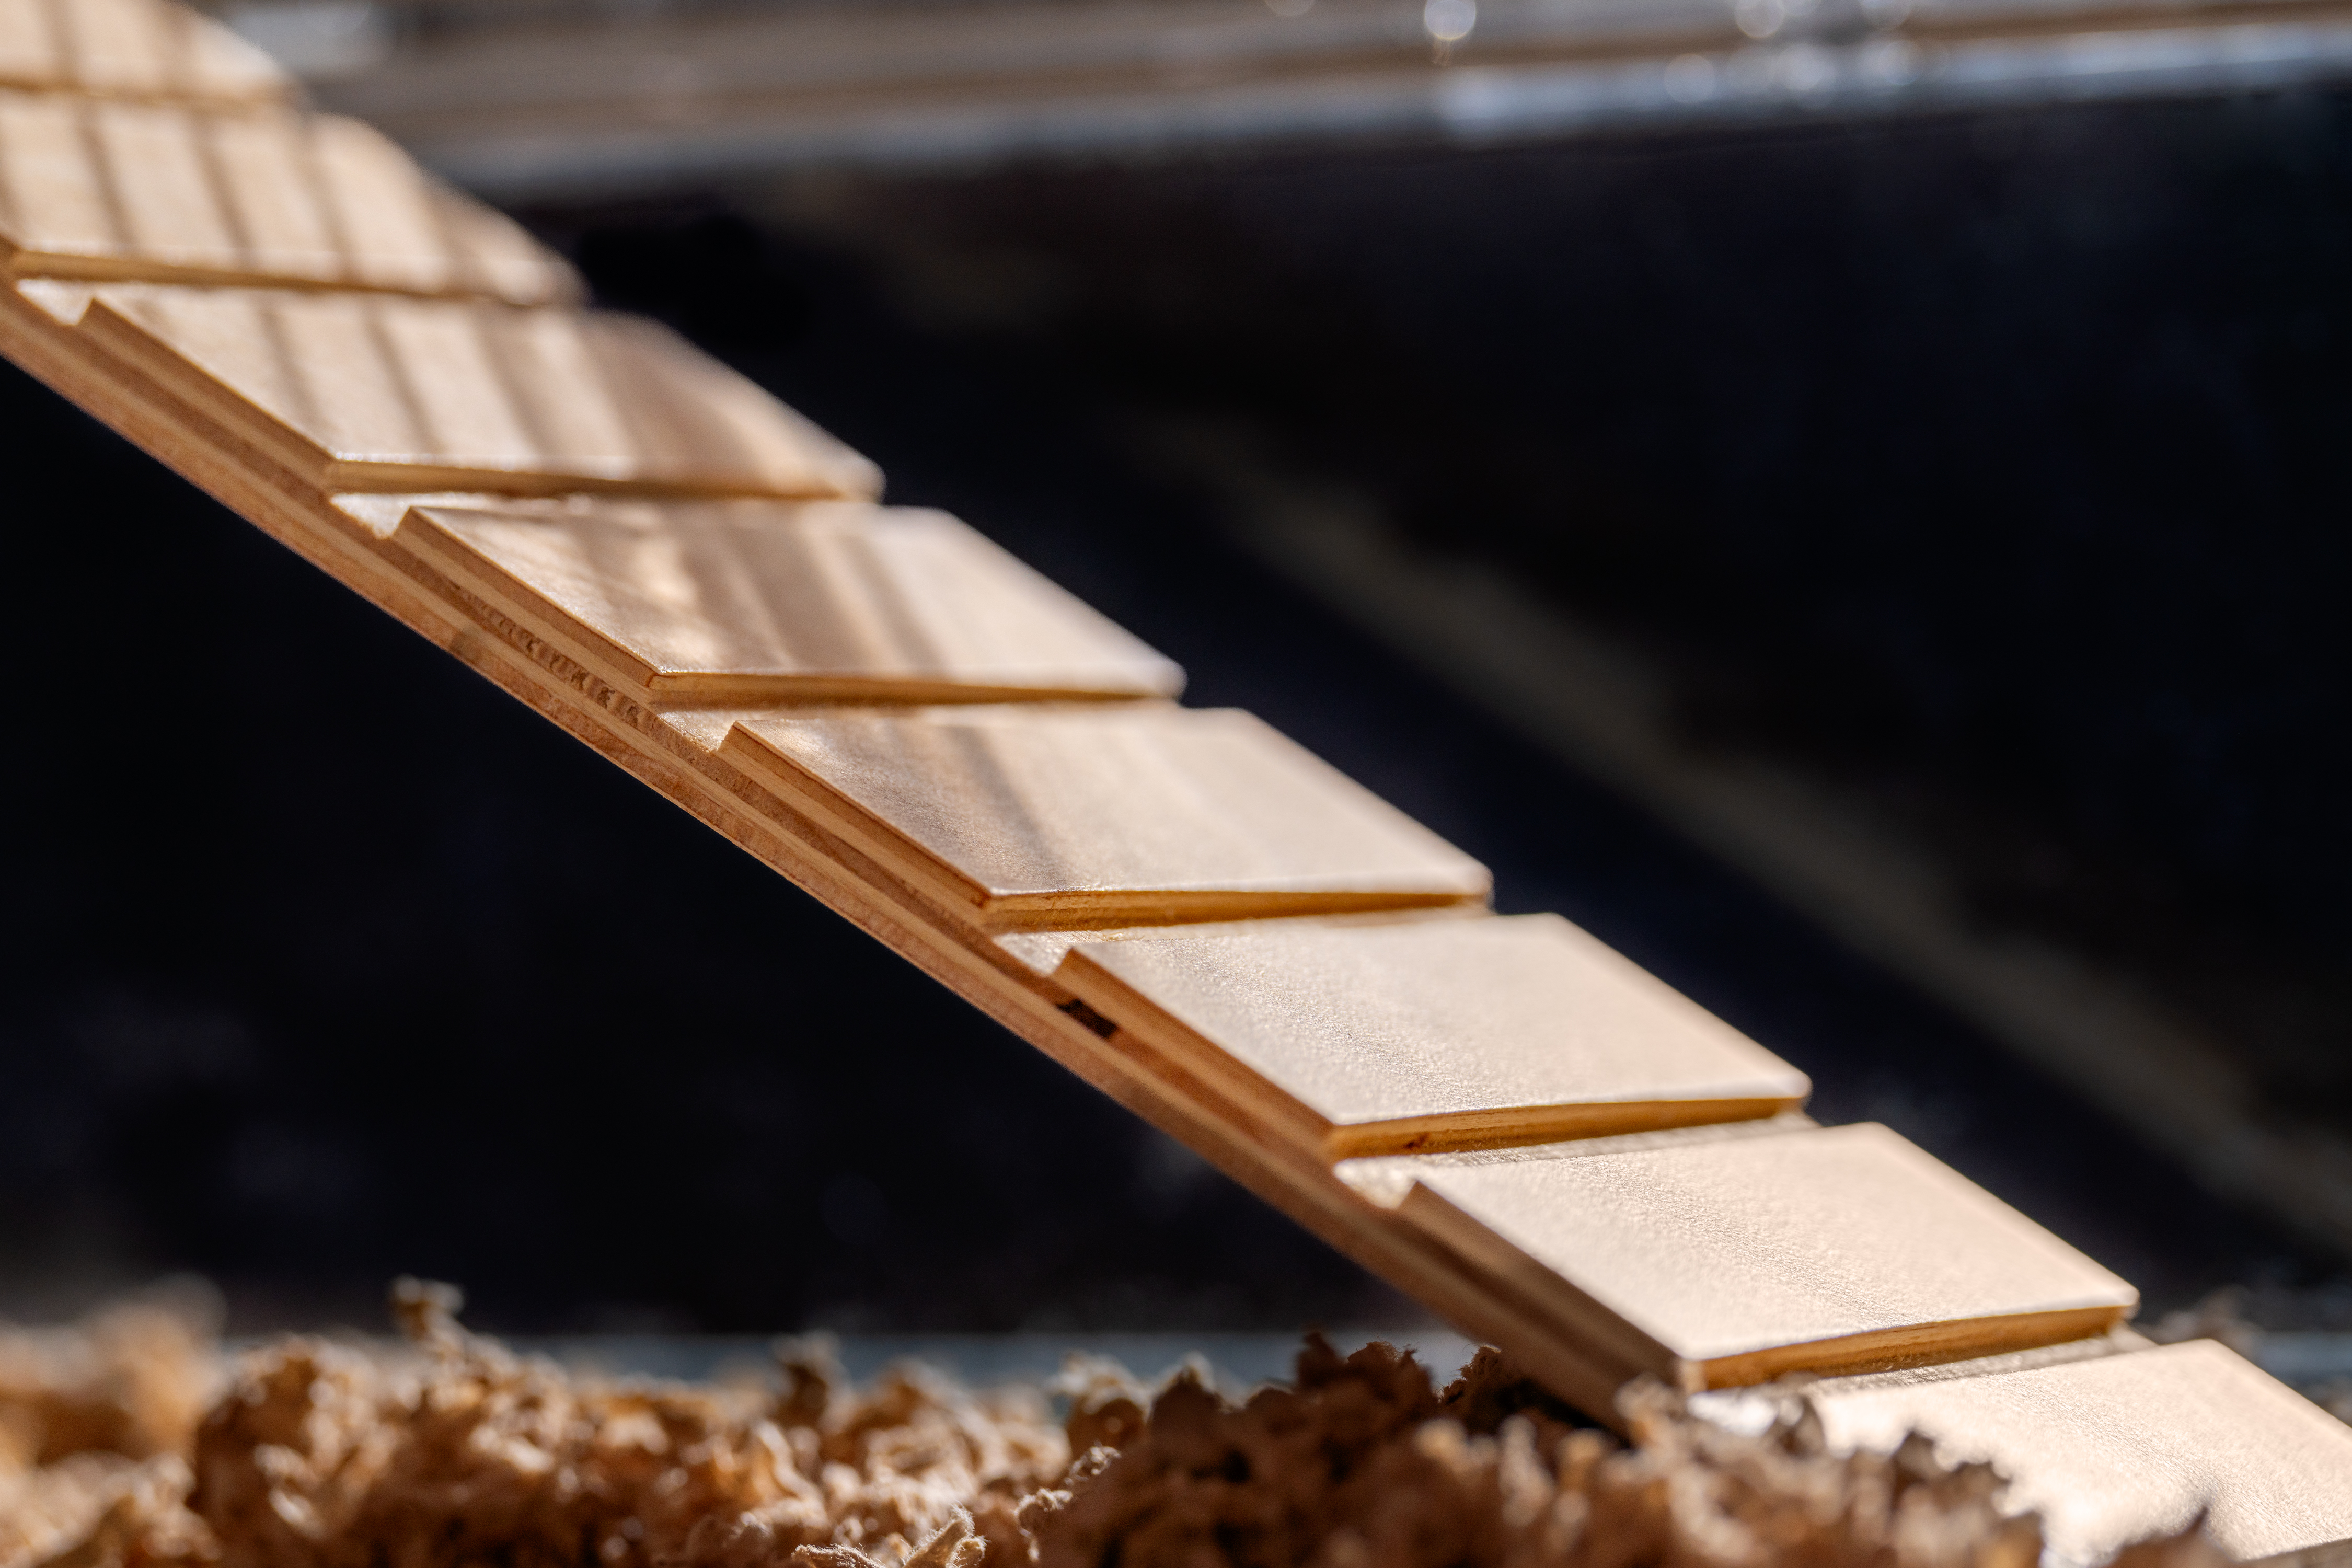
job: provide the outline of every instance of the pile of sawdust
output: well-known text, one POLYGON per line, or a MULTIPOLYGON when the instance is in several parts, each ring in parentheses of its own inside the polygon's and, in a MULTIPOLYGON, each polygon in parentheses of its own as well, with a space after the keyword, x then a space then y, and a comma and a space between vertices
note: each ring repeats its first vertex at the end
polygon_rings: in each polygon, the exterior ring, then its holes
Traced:
MULTIPOLYGON (((404 1282, 394 1295, 406 1352, 288 1338, 224 1365, 202 1328, 162 1304, 119 1308, 73 1330, 0 1334, 0 1568, 2033 1568, 2042 1548, 2036 1521, 1998 1512, 1999 1477, 1982 1466, 1947 1467, 1916 1437, 1894 1455, 1830 1456, 1808 1419, 1752 1437, 1707 1426, 1654 1386, 1626 1396, 1630 1446, 1591 1428, 1486 1350, 1442 1394, 1411 1356, 1377 1343, 1345 1358, 1310 1336, 1293 1385, 1263 1389, 1235 1406, 1186 1372, 1149 1391, 1110 1363, 1077 1362, 1055 1386, 976 1394, 913 1366, 853 1390, 816 1351, 786 1345, 766 1386, 700 1386, 580 1376, 460 1330, 447 1289, 404 1282)), ((2196 1534, 2132 1550, 2126 1568, 2211 1568, 2220 1557, 2196 1534)))

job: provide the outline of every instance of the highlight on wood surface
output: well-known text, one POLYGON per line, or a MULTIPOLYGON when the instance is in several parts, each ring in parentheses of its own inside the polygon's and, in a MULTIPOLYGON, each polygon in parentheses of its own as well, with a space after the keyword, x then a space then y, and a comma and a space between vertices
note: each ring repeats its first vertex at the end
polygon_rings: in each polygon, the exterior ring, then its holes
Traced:
POLYGON ((1770 1116, 1801 1106, 1810 1089, 1806 1077, 1555 914, 1506 918, 1363 922, 1293 920, 1185 931, 1130 931, 1067 945, 1054 977, 1139 1044, 1222 1086, 1271 1127, 1328 1159, 1524 1144, 1770 1116))
POLYGON ((228 29, 192 10, 163 0, 0 0, 0 85, 57 89, 93 95, 232 102, 279 101, 295 96, 294 83, 271 59, 228 29))
POLYGON ((938 702, 1175 696, 1183 683, 1179 667, 963 523, 940 512, 843 502, 499 501, 467 497, 410 503, 388 497, 369 514, 379 521, 396 510, 393 542, 423 557, 506 614, 521 617, 613 679, 667 702, 847 701, 938 702))
POLYGON ((881 482, 873 465, 740 375, 646 320, 613 314, 370 294, 44 282, 18 284, 17 292, 129 375, 142 378, 320 491, 482 489, 537 494, 604 489, 658 493, 803 497, 871 496, 881 482))
POLYGON ((1570 1336, 1623 1357, 1628 1374, 1646 1371, 1688 1391, 1761 1383, 1792 1372, 1827 1373, 1973 1357, 2094 1336, 2124 1321, 2138 1305, 2136 1289, 1885 1127, 1862 1124, 1727 1137, 1665 1138, 1645 1146, 1600 1142, 1488 1154, 1368 1162, 1341 1169, 1353 1184, 1463 1254, 1480 1258, 1570 1336))
POLYGON ((1491 880, 1482 866, 1249 714, 1149 703, 1133 707, 947 709, 908 714, 739 715, 726 721, 725 751, 807 811, 915 883, 995 928, 1143 923, 1298 912, 1444 905, 1485 899, 1491 880))
POLYGON ((570 268, 504 216, 439 184, 373 130, 355 121, 266 107, 238 109, 0 90, 0 261, 11 276, 245 284, 286 283, 494 298, 522 305, 576 300, 582 291, 570 268))

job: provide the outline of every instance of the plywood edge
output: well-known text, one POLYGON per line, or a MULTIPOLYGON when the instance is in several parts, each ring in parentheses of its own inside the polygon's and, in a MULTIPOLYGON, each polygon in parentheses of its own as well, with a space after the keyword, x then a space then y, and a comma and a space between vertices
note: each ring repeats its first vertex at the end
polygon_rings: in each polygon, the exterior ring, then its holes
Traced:
POLYGON ((1767 1348, 1728 1356, 1677 1363, 1676 1381, 1685 1392, 1754 1386, 1797 1372, 1824 1376, 1853 1375, 1947 1363, 2099 1338, 2124 1321, 2130 1309, 2120 1305, 2098 1305, 1957 1320, 1767 1348))
POLYGON ((1244 921, 1265 918, 1486 907, 1486 889, 1440 889, 1388 890, 1328 889, 1097 889, 986 895, 979 901, 982 918, 990 930, 1007 933, 1031 931, 1101 929, 1244 921))
POLYGON ((1108 679, 1085 686, 1050 681, 996 683, 966 680, 936 672, 893 676, 856 676, 829 672, 659 670, 649 676, 648 689, 665 700, 711 706, 754 705, 770 702, 790 704, 947 706, 1013 702, 1120 702, 1160 699, 1175 695, 1166 684, 1138 679, 1122 682, 1108 679))
POLYGON ((635 471, 630 459, 533 458, 528 466, 482 462, 421 461, 343 456, 328 458, 321 471, 320 488, 343 491, 396 493, 430 489, 465 490, 537 499, 583 493, 639 499, 819 500, 864 499, 814 468, 799 479, 765 482, 746 476, 726 480, 694 480, 664 474, 635 471))
POLYGON ((121 83, 80 79, 66 71, 45 72, 0 70, 0 90, 74 97, 112 103, 143 104, 224 112, 295 109, 304 98, 300 87, 289 79, 236 89, 175 83, 138 87, 121 83))
POLYGON ((447 282, 436 287, 403 282, 370 266, 368 258, 323 250, 315 253, 315 263, 289 251, 244 263, 166 259, 140 254, 137 247, 121 243, 88 247, 55 247, 37 242, 0 242, 0 266, 17 279, 268 290, 272 292, 383 294, 390 297, 497 304, 521 309, 574 307, 579 303, 579 289, 555 287, 530 291, 503 289, 492 283, 468 280, 486 270, 477 263, 456 261, 446 264, 447 282))
POLYGON ((1802 1107, 1804 1094, 1766 1098, 1662 1098, 1520 1106, 1332 1125, 1323 1141, 1324 1157, 1335 1162, 1351 1159, 1531 1147, 1654 1131, 1763 1121, 1802 1107))

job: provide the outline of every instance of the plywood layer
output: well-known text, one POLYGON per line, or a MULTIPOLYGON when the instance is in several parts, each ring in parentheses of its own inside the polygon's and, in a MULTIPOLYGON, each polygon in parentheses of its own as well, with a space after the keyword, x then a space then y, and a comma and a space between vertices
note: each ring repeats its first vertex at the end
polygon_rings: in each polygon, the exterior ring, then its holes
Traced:
POLYGON ((481 489, 528 494, 586 489, 788 497, 871 496, 881 482, 874 466, 756 386, 649 321, 615 314, 362 294, 21 283, 17 290, 85 341, 87 352, 108 354, 318 490, 481 489))
POLYGON ((1748 1138, 1693 1140, 1618 1152, 1575 1153, 1573 1145, 1505 1156, 1368 1162, 1342 1171, 1430 1234, 1514 1279, 1570 1332, 1612 1343, 1645 1370, 1691 1389, 1746 1385, 1797 1370, 1828 1373, 1982 1355, 2099 1333, 2129 1314, 2138 1300, 2131 1287, 1887 1129, 1867 1124, 1748 1138))
POLYGON ((1071 946, 1055 974, 1060 983, 1149 1048, 1222 1083, 1273 1129, 1328 1158, 1529 1143, 1772 1115, 1800 1104, 1810 1089, 1804 1076, 1557 915, 1363 924, 1291 920, 1186 932, 1131 932, 1071 946))
MULTIPOLYGON (((2183 1531, 2202 1513, 2214 1543, 2237 1562, 2253 1563, 2352 1545, 2352 1429, 2217 1342, 2200 1342, 2013 1370, 1939 1369, 1817 1384, 1804 1393, 1833 1449, 1889 1451, 1915 1428, 1929 1436, 1947 1462, 1990 1461, 2011 1479, 2002 1506, 2040 1513, 2053 1568, 2103 1563, 2127 1544, 2183 1531)), ((1737 1422, 1764 1395, 1702 1395, 1701 1412, 1737 1422)))
POLYGON ((292 96, 293 84, 268 57, 222 26, 187 8, 153 0, 0 0, 0 85, 69 90, 87 94, 235 101, 278 100, 292 96))
POLYGON ((1483 867, 1248 713, 1149 704, 1118 708, 935 710, 911 714, 741 715, 723 740, 727 752, 903 876, 993 928, 1145 923, 1332 910, 1397 908, 1484 900, 1491 881, 1483 867))
POLYGON ((623 682, 663 700, 716 702, 843 700, 913 702, 1173 696, 1182 685, 1179 668, 962 523, 942 513, 850 502, 507 501, 483 498, 406 508, 395 542, 623 682))
POLYGON ((525 305, 571 300, 580 292, 569 268, 504 216, 439 184, 376 132, 354 121, 266 108, 229 109, 0 90, 0 258, 13 276, 310 284, 493 297, 525 305))

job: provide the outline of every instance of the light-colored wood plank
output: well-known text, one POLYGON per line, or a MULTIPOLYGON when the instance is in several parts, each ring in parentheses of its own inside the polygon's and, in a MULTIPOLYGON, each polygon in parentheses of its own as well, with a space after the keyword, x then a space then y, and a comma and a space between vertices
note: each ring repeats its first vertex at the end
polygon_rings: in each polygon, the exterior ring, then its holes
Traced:
POLYGON ((347 500, 396 524, 394 539, 485 600, 620 682, 664 702, 855 701, 929 702, 1173 696, 1182 685, 1180 668, 964 524, 940 512, 839 502, 535 501, 460 497, 415 504, 388 497, 347 500))
POLYGON ((921 889, 989 929, 1137 924, 1276 914, 1441 905, 1484 899, 1492 884, 1483 867, 1250 714, 1145 704, 1114 708, 936 709, 910 714, 738 715, 716 717, 729 755, 770 780, 784 796, 921 889))
POLYGON ((283 100, 294 95, 293 82, 267 56, 219 25, 186 8, 152 0, 0 0, 0 85, 121 96, 241 102, 283 100))
POLYGON ((436 182, 380 134, 354 121, 262 108, 235 110, 0 90, 0 259, 10 276, 229 283, 291 283, 498 298, 518 305, 571 301, 582 293, 569 268, 507 218, 436 182))
POLYGON ((16 292, 117 363, 319 490, 488 490, 530 493, 591 489, 680 494, 870 497, 880 486, 874 466, 751 384, 649 321, 604 312, 514 309, 497 304, 356 294, 22 282, 16 292))
MULTIPOLYGON (((2352 1556, 2352 1429, 2221 1344, 2203 1341, 2042 1365, 1981 1371, 1965 1364, 1815 1384, 1803 1391, 1834 1451, 1891 1451, 1914 1429, 1927 1433, 1947 1462, 1990 1461, 2011 1479, 2001 1505, 2011 1512, 2037 1511, 2042 1519, 2048 1563, 2068 1568, 2105 1562, 2126 1544, 2182 1531, 2202 1511, 2214 1544, 2240 1563, 2340 1561, 2352 1556)), ((1699 1396, 1697 1409, 1737 1425, 1754 1426, 1776 1413, 1787 1397, 1761 1391, 1699 1396)))
POLYGON ((1476 1256, 1546 1305, 1565 1331, 1618 1347, 1630 1364, 1690 1390, 1758 1384, 1793 1371, 1864 1371, 1992 1353, 2098 1334, 2130 1314, 2138 1298, 2127 1284, 1885 1128, 1870 1124, 1743 1138, 1692 1138, 1618 1152, 1580 1152, 1574 1144, 1514 1154, 1360 1162, 1341 1173, 1461 1253, 1476 1256))
POLYGON ((1141 1047, 1173 1059, 1252 1109, 1265 1129, 1326 1158, 1486 1148, 1766 1117, 1800 1106, 1811 1089, 1804 1076, 1559 916, 1362 922, 1297 920, 1171 931, 1128 931, 1068 946, 1057 980, 1141 1047))

